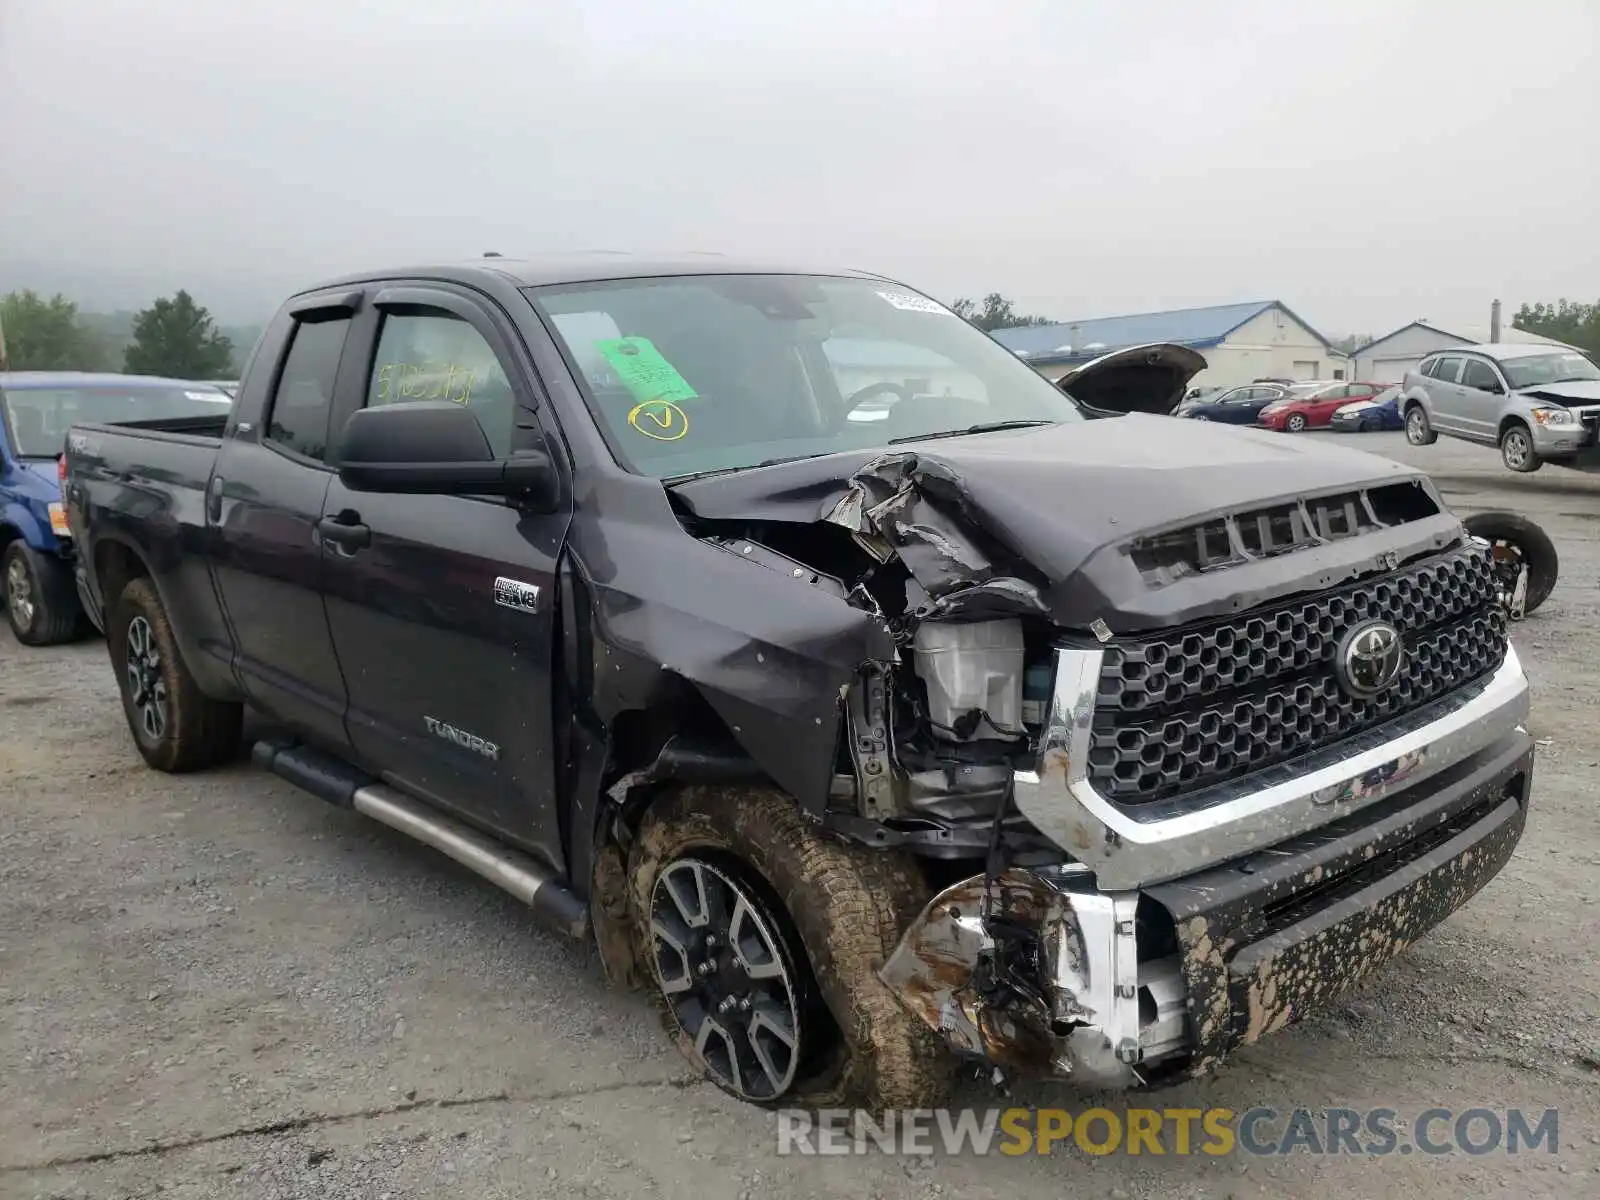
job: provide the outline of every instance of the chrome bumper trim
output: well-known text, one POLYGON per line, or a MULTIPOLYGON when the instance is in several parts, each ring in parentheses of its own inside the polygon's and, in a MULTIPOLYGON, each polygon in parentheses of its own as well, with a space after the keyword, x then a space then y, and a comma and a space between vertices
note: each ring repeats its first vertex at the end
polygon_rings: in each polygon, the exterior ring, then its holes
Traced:
POLYGON ((1183 811, 1172 813, 1173 804, 1122 808, 1098 793, 1087 779, 1090 735, 1103 658, 1102 650, 1057 649, 1054 691, 1034 770, 1014 774, 1016 807, 1038 830, 1095 872, 1101 890, 1121 891, 1170 880, 1274 844, 1327 823, 1421 781, 1490 746, 1522 725, 1529 711, 1528 685, 1514 649, 1508 645, 1505 660, 1492 677, 1397 721, 1291 763, 1265 769, 1244 780, 1185 795, 1177 803, 1183 811))

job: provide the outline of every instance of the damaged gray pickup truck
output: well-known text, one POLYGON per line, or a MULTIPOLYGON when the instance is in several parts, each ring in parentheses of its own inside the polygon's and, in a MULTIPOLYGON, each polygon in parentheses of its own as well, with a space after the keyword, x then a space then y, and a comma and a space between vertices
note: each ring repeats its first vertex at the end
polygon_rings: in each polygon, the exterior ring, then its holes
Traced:
POLYGON ((687 1056, 723 1089, 762 1104, 936 1104, 963 1062, 990 1076, 1149 1085, 1204 1070, 1360 981, 1464 903, 1507 862, 1523 829, 1532 773, 1527 691, 1486 544, 1468 537, 1425 477, 1390 461, 1323 444, 1165 418, 1203 361, 1182 347, 1144 347, 1089 364, 1056 388, 941 304, 878 276, 603 257, 410 269, 348 277, 291 298, 258 343, 231 413, 213 426, 76 427, 68 438, 66 495, 86 608, 105 631, 134 742, 156 769, 193 770, 236 754, 246 704, 282 730, 255 744, 256 761, 308 790, 439 848, 597 947, 610 977, 653 990, 687 1056))

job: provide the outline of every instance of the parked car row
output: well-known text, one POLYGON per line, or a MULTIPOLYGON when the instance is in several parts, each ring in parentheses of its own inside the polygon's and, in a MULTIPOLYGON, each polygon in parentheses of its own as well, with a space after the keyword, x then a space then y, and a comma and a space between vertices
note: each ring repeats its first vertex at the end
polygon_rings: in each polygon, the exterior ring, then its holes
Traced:
POLYGON ((40 645, 68 640, 78 632, 84 619, 73 579, 73 544, 62 499, 58 460, 62 459, 69 427, 86 422, 135 426, 149 421, 164 422, 166 428, 181 428, 185 420, 222 421, 232 407, 229 395, 211 383, 129 375, 70 372, 0 372, 0 592, 13 633, 23 644, 40 645))
POLYGON ((1253 425, 1281 432, 1299 432, 1312 428, 1331 428, 1344 433, 1401 428, 1398 404, 1399 388, 1360 382, 1328 381, 1289 382, 1261 380, 1211 394, 1191 395, 1173 415, 1191 419, 1239 425, 1253 425))

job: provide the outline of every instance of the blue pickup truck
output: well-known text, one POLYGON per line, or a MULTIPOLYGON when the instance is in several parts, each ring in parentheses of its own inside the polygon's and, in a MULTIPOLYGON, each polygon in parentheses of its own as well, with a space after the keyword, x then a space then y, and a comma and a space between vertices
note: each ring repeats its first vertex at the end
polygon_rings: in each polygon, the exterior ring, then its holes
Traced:
POLYGON ((0 595, 4 595, 6 616, 17 639, 28 646, 67 641, 79 631, 83 617, 73 577, 71 537, 62 505, 58 462, 65 448, 66 433, 71 424, 86 422, 139 425, 227 415, 232 398, 211 384, 150 377, 72 372, 0 372, 0 595))

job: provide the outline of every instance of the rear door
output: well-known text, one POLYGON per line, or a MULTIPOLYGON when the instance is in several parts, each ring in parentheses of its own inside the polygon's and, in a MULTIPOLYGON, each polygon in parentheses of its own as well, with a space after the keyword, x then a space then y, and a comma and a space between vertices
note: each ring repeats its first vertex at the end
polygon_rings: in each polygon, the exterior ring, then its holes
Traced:
POLYGON ((1464 359, 1459 355, 1442 355, 1436 360, 1436 364, 1425 383, 1432 410, 1430 415, 1433 426, 1440 431, 1461 434, 1471 434, 1472 430, 1463 412, 1465 396, 1458 380, 1464 359))
MULTIPOLYGON (((504 498, 365 493, 349 490, 335 477, 323 505, 325 593, 331 632, 349 683, 348 735, 363 761, 386 779, 561 866, 563 861, 554 798, 552 687, 555 570, 570 517, 570 503, 558 514, 526 513, 504 498), (334 526, 364 530, 351 537, 334 526)), ((446 399, 470 406, 499 455, 537 445, 559 446, 525 349, 505 313, 467 288, 399 283, 375 289, 355 339, 365 368, 360 385, 334 418, 337 429, 357 406, 446 399)))
POLYGON ((1265 403, 1278 394, 1275 390, 1262 387, 1243 387, 1230 393, 1220 403, 1218 420, 1233 424, 1253 424, 1265 403))
POLYGON ((355 309, 351 294, 309 296, 273 325, 253 362, 239 404, 239 419, 219 450, 207 497, 214 575, 234 642, 234 667, 242 689, 260 710, 298 729, 311 741, 339 750, 346 746, 344 679, 332 644, 322 596, 322 556, 316 529, 333 475, 324 460, 330 419, 341 370, 351 369, 344 352, 355 309))

